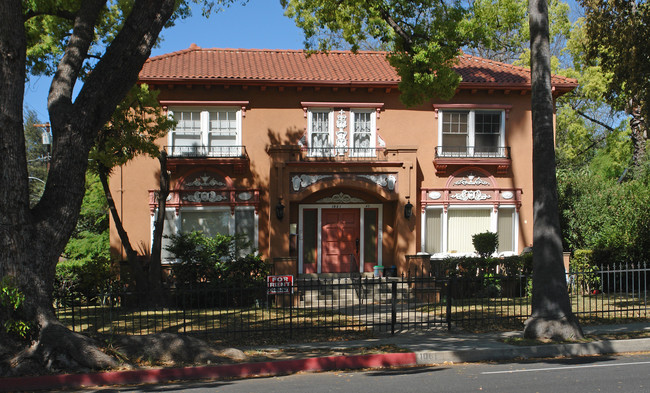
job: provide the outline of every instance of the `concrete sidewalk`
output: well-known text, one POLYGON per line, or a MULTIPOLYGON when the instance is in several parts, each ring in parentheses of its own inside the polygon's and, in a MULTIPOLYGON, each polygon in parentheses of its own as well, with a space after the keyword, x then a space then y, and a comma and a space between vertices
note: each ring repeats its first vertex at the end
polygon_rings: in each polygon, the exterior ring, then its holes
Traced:
MULTIPOLYGON (((518 359, 595 355, 629 352, 650 352, 650 338, 593 341, 588 343, 555 344, 520 346, 505 344, 502 340, 509 337, 522 337, 522 332, 508 332, 475 334, 462 332, 432 331, 398 333, 394 336, 386 335, 371 339, 349 341, 295 344, 281 346, 245 348, 251 350, 279 350, 284 349, 307 352, 321 349, 340 350, 387 345, 394 345, 407 352, 360 355, 294 358, 290 360, 197 367, 155 369, 33 377, 7 378, 1 380, 0 391, 19 391, 108 385, 158 383, 174 380, 240 378, 289 374, 304 371, 324 371, 340 369, 352 369, 390 367, 403 367, 453 362, 500 361, 518 359)), ((650 324, 636 323, 632 324, 589 326, 583 328, 585 335, 639 332, 650 332, 650 324)))

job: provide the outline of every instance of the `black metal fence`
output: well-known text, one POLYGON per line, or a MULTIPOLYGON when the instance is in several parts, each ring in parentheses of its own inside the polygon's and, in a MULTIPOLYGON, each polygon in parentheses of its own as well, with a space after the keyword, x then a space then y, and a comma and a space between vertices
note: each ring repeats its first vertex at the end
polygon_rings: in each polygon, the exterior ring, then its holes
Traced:
MULTIPOLYGON (((293 337, 297 334, 305 335, 373 331, 387 331, 392 333, 421 329, 462 327, 486 330, 520 327, 531 314, 530 277, 490 275, 482 277, 436 277, 428 275, 408 275, 394 278, 357 277, 330 279, 298 279, 286 288, 288 293, 270 294, 266 284, 233 287, 212 285, 189 289, 167 289, 163 296, 153 299, 143 294, 127 291, 92 296, 57 299, 55 307, 59 319, 75 331, 108 334, 145 334, 165 332, 197 334, 209 337, 249 336, 257 334, 293 337)), ((649 269, 643 266, 624 265, 585 272, 573 272, 566 275, 573 310, 583 323, 611 322, 615 320, 647 319, 649 315, 647 288, 649 269)))

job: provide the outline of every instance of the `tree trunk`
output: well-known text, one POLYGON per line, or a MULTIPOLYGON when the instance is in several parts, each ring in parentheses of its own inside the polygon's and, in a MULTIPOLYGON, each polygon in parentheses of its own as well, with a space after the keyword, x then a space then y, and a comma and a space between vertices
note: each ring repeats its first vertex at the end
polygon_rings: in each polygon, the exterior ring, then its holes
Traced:
POLYGON ((136 290, 138 291, 147 292, 147 282, 144 269, 141 262, 138 259, 138 255, 131 245, 130 240, 126 231, 124 228, 109 187, 108 180, 108 168, 98 163, 98 173, 111 215, 117 232, 127 257, 127 261, 135 282, 136 290))
POLYGON ((631 138, 633 150, 632 161, 632 166, 634 169, 634 176, 637 177, 639 176, 645 161, 646 151, 647 131, 645 126, 645 122, 643 117, 643 113, 640 105, 632 103, 628 111, 631 116, 630 120, 631 138))
POLYGON ((162 291, 162 272, 161 265, 162 239, 164 228, 166 201, 169 194, 169 181, 170 183, 169 173, 167 170, 167 154, 163 149, 159 154, 160 172, 160 189, 157 197, 158 201, 158 209, 156 218, 154 224, 154 229, 151 256, 149 266, 149 274, 150 296, 160 300, 162 291))
POLYGON ((532 113, 533 141, 533 196, 534 204, 532 317, 525 322, 524 336, 530 338, 574 339, 583 337, 581 329, 572 311, 568 295, 563 261, 562 246, 558 207, 553 128, 553 118, 554 110, 551 83, 548 13, 547 0, 530 0, 529 5, 531 45, 532 113))
POLYGON ((66 329, 57 321, 52 304, 52 295, 56 264, 75 226, 83 198, 88 153, 101 127, 108 121, 116 106, 136 82, 138 73, 156 41, 159 33, 174 11, 175 0, 135 1, 122 27, 88 76, 74 101, 74 88, 94 38, 96 21, 105 6, 105 1, 84 0, 79 6, 63 57, 53 79, 48 99, 48 107, 54 140, 50 169, 42 198, 33 208, 29 208, 29 193, 23 122, 23 98, 26 75, 26 36, 24 27, 23 0, 0 1, 0 14, 3 18, 0 29, 0 277, 14 276, 18 288, 27 296, 21 310, 21 318, 33 325, 33 332, 38 338, 32 349, 23 353, 22 359, 30 357, 38 362, 72 372, 75 367, 102 368, 115 363, 110 357, 104 356, 85 338, 66 329), (72 359, 69 363, 55 359, 72 359))

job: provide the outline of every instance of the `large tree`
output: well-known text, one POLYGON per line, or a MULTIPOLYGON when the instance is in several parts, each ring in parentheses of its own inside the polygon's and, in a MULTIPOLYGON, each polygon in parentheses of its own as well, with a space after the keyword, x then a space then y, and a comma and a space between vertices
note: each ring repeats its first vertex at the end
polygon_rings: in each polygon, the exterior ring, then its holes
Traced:
POLYGON ((610 75, 605 93, 608 101, 612 106, 625 111, 630 115, 630 125, 633 148, 633 165, 638 168, 644 162, 646 153, 646 142, 648 137, 647 122, 650 116, 650 47, 647 32, 650 27, 650 6, 646 1, 632 0, 580 0, 585 9, 587 48, 587 57, 610 75))
POLYGON ((76 365, 99 367, 114 364, 113 359, 96 350, 92 342, 65 329, 56 319, 52 306, 52 290, 56 263, 75 227, 83 196, 88 153, 94 143, 99 131, 109 119, 117 105, 136 82, 138 74, 164 26, 174 17, 187 14, 187 4, 176 0, 118 1, 82 0, 37 1, 33 0, 5 0, 0 3, 0 13, 3 19, 0 28, 0 185, 0 277, 12 276, 17 286, 26 296, 22 311, 24 320, 31 322, 38 339, 30 349, 22 353, 18 360, 28 358, 45 361, 53 367, 72 368, 76 365), (52 156, 44 192, 40 200, 32 209, 29 205, 29 188, 23 126, 24 86, 28 73, 52 72, 53 76, 48 97, 48 107, 53 137, 52 156))
POLYGON ((572 338, 581 338, 583 334, 575 316, 571 309, 562 261, 562 240, 559 219, 553 128, 553 120, 554 104, 552 96, 548 12, 547 0, 529 0, 532 97, 531 103, 533 134, 533 189, 534 213, 533 236, 533 276, 532 315, 525 325, 524 336, 531 338, 546 337, 563 339, 572 338))
MULTIPOLYGON (((282 0, 287 13, 304 30, 308 47, 316 47, 312 39, 326 30, 335 31, 354 47, 355 43, 370 37, 390 43, 389 62, 395 67, 401 78, 400 88, 402 101, 408 105, 418 104, 433 97, 445 99, 452 97, 461 79, 452 69, 464 46, 495 47, 496 40, 490 25, 486 29, 486 21, 490 19, 489 6, 490 0, 476 2, 464 7, 460 1, 430 0, 344 0, 333 2, 326 0, 282 0)), ((535 221, 534 226, 533 317, 524 330, 528 336, 570 338, 583 336, 571 311, 568 297, 562 260, 562 245, 557 202, 555 167, 548 164, 554 162, 553 131, 553 99, 551 93, 548 6, 546 0, 531 0, 529 9, 533 90, 533 136, 534 140, 533 175, 535 221)), ((498 26, 501 31, 514 31, 519 18, 504 18, 504 25, 498 26)), ((328 42, 321 41, 318 49, 328 49, 328 42)), ((514 6, 519 2, 507 1, 514 6)))

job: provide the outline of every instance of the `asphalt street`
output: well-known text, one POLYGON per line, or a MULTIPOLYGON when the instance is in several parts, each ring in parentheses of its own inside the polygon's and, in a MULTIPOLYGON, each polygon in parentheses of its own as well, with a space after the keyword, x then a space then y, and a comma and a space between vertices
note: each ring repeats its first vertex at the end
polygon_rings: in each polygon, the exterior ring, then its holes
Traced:
POLYGON ((345 371, 314 373, 301 373, 287 376, 220 381, 200 381, 114 388, 108 387, 84 390, 88 392, 164 392, 179 391, 196 393, 203 392, 297 392, 374 392, 530 392, 610 392, 619 391, 629 393, 650 391, 650 353, 629 355, 595 356, 561 359, 499 363, 445 364, 436 366, 358 371, 345 371))

